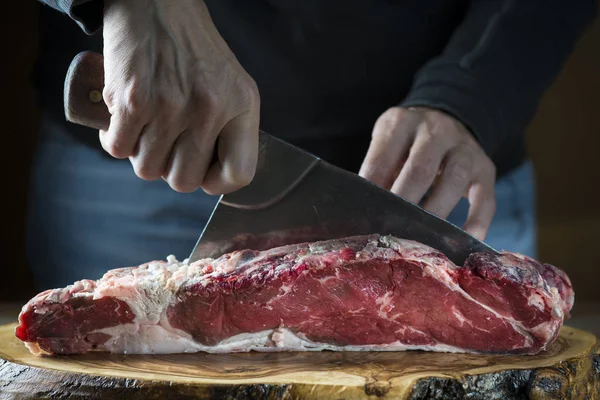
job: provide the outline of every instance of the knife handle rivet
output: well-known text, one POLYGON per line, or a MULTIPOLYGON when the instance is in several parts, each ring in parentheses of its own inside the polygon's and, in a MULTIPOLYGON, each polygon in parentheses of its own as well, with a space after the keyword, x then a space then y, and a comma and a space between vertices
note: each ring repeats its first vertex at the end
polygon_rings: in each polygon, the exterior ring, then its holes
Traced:
POLYGON ((102 93, 98 90, 91 90, 89 93, 89 99, 94 103, 98 103, 102 101, 102 93))

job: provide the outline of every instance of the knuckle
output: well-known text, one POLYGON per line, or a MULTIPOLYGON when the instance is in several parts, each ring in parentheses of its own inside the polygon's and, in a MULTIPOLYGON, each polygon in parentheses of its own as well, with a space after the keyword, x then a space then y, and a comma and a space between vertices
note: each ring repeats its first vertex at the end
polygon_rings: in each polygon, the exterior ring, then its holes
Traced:
POLYGON ((135 174, 140 178, 146 180, 155 180, 161 177, 162 171, 153 164, 153 163, 142 161, 140 162, 133 162, 133 166, 135 174))
POLYGON ((176 90, 172 90, 167 87, 156 94, 156 111, 163 115, 170 115, 176 113, 181 110, 185 107, 187 101, 185 97, 180 91, 176 90))
POLYGON ((379 129, 374 129, 373 135, 379 137, 383 136, 387 137, 392 135, 394 128, 402 122, 407 111, 401 108, 397 107, 392 107, 385 111, 378 119, 376 123, 379 129))
POLYGON ((215 90, 205 88, 200 95, 201 108, 206 112, 202 114, 215 114, 219 109, 221 102, 220 96, 218 94, 215 90))
POLYGON ((172 189, 178 192, 183 193, 191 193, 197 190, 201 185, 200 178, 181 175, 176 175, 176 176, 169 178, 168 182, 172 189))
POLYGON ((156 108, 152 115, 147 119, 156 123, 156 131, 153 131, 149 138, 152 142, 153 145, 167 137, 172 137, 176 132, 179 133, 187 121, 184 117, 183 119, 184 113, 183 105, 176 100, 162 96, 160 96, 156 102, 156 108))
POLYGON ((127 114, 131 118, 135 119, 148 114, 147 110, 148 106, 147 97, 141 88, 138 80, 133 79, 129 84, 122 88, 117 83, 112 83, 105 86, 103 90, 103 98, 111 114, 113 114, 118 111, 127 114))
POLYGON ((435 165, 432 159, 426 158, 412 164, 410 170, 409 174, 413 181, 425 181, 429 180, 433 178, 437 172, 435 165))
POLYGON ((448 174, 450 179, 456 182, 461 183, 470 180, 472 173, 472 162, 470 157, 463 157, 449 164, 448 169, 448 174))
POLYGON ((471 173, 470 172, 470 168, 465 167, 464 165, 456 164, 451 167, 449 173, 450 179, 455 182, 460 183, 467 182, 470 178, 471 173))
POLYGON ((230 171, 225 177, 225 181, 230 185, 239 188, 246 186, 251 182, 254 176, 254 173, 248 170, 239 170, 237 171, 230 171))
POLYGON ((171 184, 171 186, 175 191, 182 193, 192 193, 196 191, 200 186, 200 185, 195 184, 188 182, 175 182, 171 184))
POLYGON ((139 83, 136 79, 133 79, 129 85, 126 88, 123 94, 124 100, 125 105, 130 112, 135 113, 142 111, 145 103, 139 83))
POLYGON ((114 85, 110 84, 108 84, 103 88, 102 93, 102 97, 112 115, 114 109, 116 105, 116 93, 117 93, 114 87, 114 85))
POLYGON ((132 150, 121 140, 117 137, 106 137, 102 138, 101 143, 104 150, 112 156, 116 158, 121 159, 126 158, 131 155, 132 150))
POLYGON ((258 86, 255 80, 249 76, 244 79, 244 83, 242 86, 242 95, 247 103, 256 107, 259 107, 260 103, 260 94, 258 86))
POLYGON ((380 116, 376 122, 372 134, 372 140, 378 142, 380 141, 385 143, 394 140, 402 131, 401 127, 403 123, 402 117, 398 116, 405 111, 390 109, 380 116))
POLYGON ((422 131, 426 132, 432 138, 436 137, 439 132, 444 131, 443 122, 436 118, 429 115, 423 119, 422 124, 426 128, 422 131))
POLYGON ((391 107, 386 110, 384 114, 388 120, 397 123, 404 119, 406 115, 409 111, 403 108, 399 107, 391 107))
POLYGON ((149 108, 148 95, 145 90, 139 79, 133 78, 131 80, 125 88, 123 92, 122 101, 122 107, 134 118, 145 116, 149 115, 149 108))
POLYGON ((421 130, 423 137, 424 142, 427 147, 437 147, 435 148, 443 147, 447 147, 445 143, 447 139, 447 135, 440 134, 439 128, 426 124, 426 129, 421 130))
POLYGON ((119 159, 126 158, 128 155, 126 151, 120 146, 118 142, 111 142, 104 145, 104 147, 105 151, 109 153, 112 156, 119 159))
POLYGON ((463 142, 463 146, 474 156, 481 170, 485 172, 490 172, 495 173, 496 167, 494 163, 490 157, 487 153, 475 139, 469 134, 469 141, 463 142))

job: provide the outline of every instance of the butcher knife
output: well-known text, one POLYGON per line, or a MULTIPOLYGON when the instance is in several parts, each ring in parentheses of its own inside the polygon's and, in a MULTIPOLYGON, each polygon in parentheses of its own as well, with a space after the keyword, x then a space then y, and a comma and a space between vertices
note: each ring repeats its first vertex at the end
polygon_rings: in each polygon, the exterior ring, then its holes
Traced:
MULTIPOLYGON (((210 257, 215 258, 227 252, 247 248, 262 250, 273 246, 367 234, 393 235, 397 237, 414 240, 430 246, 445 254, 450 260, 460 266, 472 252, 498 252, 489 246, 453 224, 355 174, 337 167, 281 139, 261 131, 259 135, 259 152, 256 173, 250 184, 234 192, 220 196, 210 217, 189 257, 188 262, 210 257)), ((74 58, 67 73, 64 91, 65 114, 68 121, 93 128, 107 130, 111 116, 101 96, 104 83, 103 55, 85 50, 74 58)))

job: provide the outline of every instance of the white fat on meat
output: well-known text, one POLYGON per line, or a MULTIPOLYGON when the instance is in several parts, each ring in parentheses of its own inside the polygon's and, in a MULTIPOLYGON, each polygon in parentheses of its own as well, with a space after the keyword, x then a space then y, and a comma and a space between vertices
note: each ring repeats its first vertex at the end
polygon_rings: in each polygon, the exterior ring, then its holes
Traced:
POLYGON ((528 306, 532 306, 535 307, 541 311, 544 311, 544 308, 545 304, 543 299, 541 295, 537 293, 533 292, 528 297, 528 306))
POLYGON ((409 345, 399 342, 380 345, 348 346, 338 346, 310 341, 300 333, 296 334, 285 328, 269 329, 254 333, 242 333, 226 339, 214 346, 208 346, 197 343, 185 333, 179 334, 160 325, 148 325, 126 324, 130 326, 123 325, 96 331, 112 336, 104 345, 96 349, 121 354, 161 354, 205 352, 215 354, 222 353, 239 352, 318 351, 328 350, 337 351, 396 351, 417 350, 441 352, 464 353, 464 349, 442 344, 428 346, 420 345, 409 345))
MULTIPOLYGON (((149 263, 135 270, 133 276, 129 273, 120 275, 119 270, 109 271, 94 292, 94 297, 113 296, 126 302, 136 316, 133 323, 95 331, 112 336, 105 345, 106 349, 115 352, 142 353, 197 352, 195 351, 218 352, 261 350, 266 351, 283 350, 298 351, 311 349, 318 350, 358 350, 381 349, 382 345, 370 346, 348 346, 342 347, 312 342, 301 338, 286 329, 268 330, 256 333, 244 333, 227 339, 215 346, 204 346, 194 341, 189 334, 171 327, 164 315, 166 308, 173 300, 174 294, 183 283, 188 284, 192 281, 206 285, 213 275, 233 272, 237 268, 243 268, 246 264, 236 256, 215 265, 212 273, 204 273, 205 267, 216 260, 201 260, 191 265, 179 261, 173 256, 168 256, 167 263, 161 262, 149 263)), ((376 248, 376 252, 399 252, 405 259, 414 261, 423 265, 423 273, 439 281, 455 292, 459 293, 470 301, 482 307, 497 317, 506 321, 524 337, 526 347, 534 341, 532 335, 519 321, 502 316, 490 307, 474 299, 455 282, 451 275, 456 267, 451 261, 439 257, 439 253, 424 245, 407 240, 390 237, 381 237, 380 241, 390 248, 376 248)), ((383 346, 389 350, 404 350, 413 349, 443 351, 465 351, 444 345, 426 346, 408 346, 398 342, 383 346)), ((389 315, 392 293, 386 293, 378 302, 381 315, 393 319, 398 315, 389 315)), ((310 253, 296 260, 316 257, 329 249, 313 246, 310 253)), ((537 327, 537 333, 547 329, 551 329, 551 325, 537 327)), ((465 323, 465 317, 455 315, 460 322, 465 323)), ((286 286, 280 294, 286 294, 290 288, 286 286)), ((258 257, 249 261, 256 265, 258 257)), ((276 272, 284 271, 284 268, 275 268, 276 272)), ((362 254, 366 256, 374 253, 367 251, 362 254)), ((544 301, 540 298, 531 300, 535 302, 544 301)), ((356 258, 362 257, 358 253, 356 258)))
POLYGON ((510 324, 514 330, 524 337, 524 346, 527 347, 533 343, 533 337, 523 325, 520 321, 516 321, 513 317, 509 318, 503 316, 489 306, 478 301, 466 292, 459 284, 455 282, 451 275, 457 267, 456 265, 446 258, 439 257, 439 253, 437 253, 427 246, 408 240, 386 236, 381 238, 381 241, 394 248, 404 259, 413 261, 423 265, 423 274, 429 276, 445 285, 452 291, 459 294, 471 302, 481 307, 494 315, 499 319, 504 320, 510 324))
MULTIPOLYGON (((239 253, 218 260, 206 259, 190 264, 185 260, 181 263, 171 254, 166 261, 152 261, 133 269, 127 268, 110 270, 99 281, 82 280, 67 288, 49 290, 38 295, 37 299, 56 303, 64 301, 71 296, 90 296, 97 299, 107 296, 124 301, 135 315, 134 322, 94 331, 110 335, 109 339, 97 349, 116 353, 143 354, 185 353, 202 351, 213 353, 256 351, 317 351, 326 350, 349 351, 393 351, 416 350, 464 353, 464 349, 441 344, 428 346, 408 345, 398 342, 383 345, 341 346, 312 342, 300 333, 295 333, 283 327, 252 333, 243 333, 226 339, 214 346, 206 346, 197 342, 187 333, 171 326, 166 316, 167 307, 176 301, 175 295, 181 286, 199 284, 206 286, 216 276, 232 272, 241 268, 246 268, 245 273, 253 274, 263 258, 287 252, 297 245, 291 245, 277 250, 264 252, 258 257, 246 260, 239 253)), ((453 279, 457 266, 432 248, 413 241, 384 236, 375 238, 353 256, 358 261, 374 258, 393 259, 400 254, 402 258, 422 265, 424 275, 432 277, 474 304, 488 311, 497 318, 506 321, 525 338, 524 348, 534 342, 531 333, 544 337, 556 332, 558 321, 539 325, 533 329, 526 329, 521 322, 501 315, 490 307, 474 299, 453 279)), ((309 251, 297 255, 293 262, 300 263, 309 259, 315 268, 325 268, 330 262, 328 245, 309 245, 309 251)), ((399 314, 393 314, 392 303, 393 293, 388 292, 377 301, 381 318, 395 319, 399 314)), ((544 300, 543 295, 533 294, 528 299, 529 305, 543 310, 544 300)), ((555 303, 560 299, 557 289, 552 288, 550 297, 554 300, 553 313, 557 316, 563 317, 562 309, 555 303)), ((289 260, 282 260, 274 269, 275 276, 293 266, 289 260)), ((472 324, 466 317, 453 308, 455 318, 461 323, 472 324)), ((25 343, 32 353, 41 352, 36 343, 25 343)), ((279 295, 286 295, 292 287, 283 285, 279 295)), ((407 325, 406 329, 416 333, 414 328, 407 325)), ((327 278, 320 282, 326 284, 327 278)))

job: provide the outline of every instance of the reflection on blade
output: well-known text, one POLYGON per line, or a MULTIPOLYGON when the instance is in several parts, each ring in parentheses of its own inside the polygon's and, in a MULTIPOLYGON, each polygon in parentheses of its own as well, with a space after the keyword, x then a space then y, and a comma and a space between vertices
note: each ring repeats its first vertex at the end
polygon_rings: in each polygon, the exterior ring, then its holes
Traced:
POLYGON ((277 202, 261 209, 246 209, 218 203, 190 258, 190 262, 207 257, 214 258, 231 251, 246 248, 261 250, 280 245, 309 241, 329 239, 355 235, 376 233, 384 235, 390 234, 403 238, 419 241, 444 253, 457 265, 462 265, 467 256, 474 252, 497 252, 454 225, 383 189, 357 175, 338 168, 323 161, 316 161, 293 189, 277 202))

